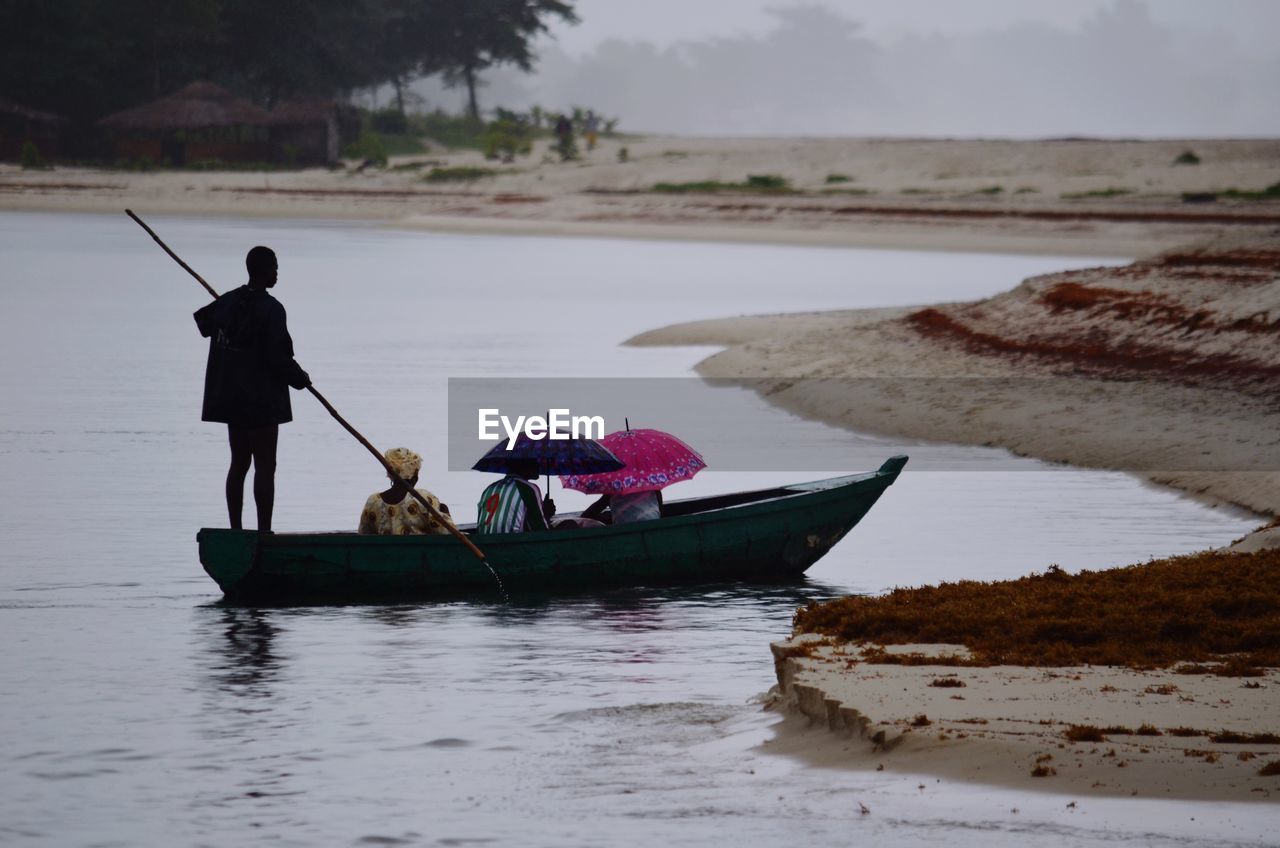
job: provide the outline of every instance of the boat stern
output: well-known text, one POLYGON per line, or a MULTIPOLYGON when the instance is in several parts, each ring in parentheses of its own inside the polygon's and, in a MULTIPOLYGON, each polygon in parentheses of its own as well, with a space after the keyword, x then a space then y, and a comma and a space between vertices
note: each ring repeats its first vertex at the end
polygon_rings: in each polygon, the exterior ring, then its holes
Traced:
POLYGON ((197 535, 200 562, 205 570, 218 584, 225 594, 231 595, 250 575, 258 558, 259 535, 256 531, 202 528, 197 535))

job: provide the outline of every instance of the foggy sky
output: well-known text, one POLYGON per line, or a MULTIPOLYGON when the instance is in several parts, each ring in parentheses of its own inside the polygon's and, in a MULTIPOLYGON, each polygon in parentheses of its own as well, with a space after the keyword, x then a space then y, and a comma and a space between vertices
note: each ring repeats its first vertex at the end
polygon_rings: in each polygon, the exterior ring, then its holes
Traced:
MULTIPOLYGON (((481 103, 523 109, 536 103, 550 110, 582 105, 620 118, 623 130, 705 135, 1156 136, 1280 136, 1280 0, 824 0, 798 4, 781 0, 578 0, 579 27, 559 27, 540 43, 538 70, 530 76, 499 68, 489 72, 481 103)), ((461 96, 428 79, 414 87, 429 105, 455 109, 461 96)))
MULTIPOLYGON (((559 47, 574 55, 587 52, 606 39, 643 40, 665 47, 677 41, 767 32, 775 24, 766 10, 794 4, 780 0, 574 0, 582 22, 576 25, 555 24, 551 31, 559 47)), ((1042 23, 1068 28, 1077 27, 1101 9, 1113 6, 1112 0, 811 0, 863 25, 864 34, 878 42, 908 34, 971 34, 1027 22, 1042 23)), ((1275 0, 1148 0, 1146 5, 1153 20, 1168 26, 1208 33, 1218 29, 1237 37, 1251 52, 1272 51, 1280 29, 1280 3, 1275 0)))

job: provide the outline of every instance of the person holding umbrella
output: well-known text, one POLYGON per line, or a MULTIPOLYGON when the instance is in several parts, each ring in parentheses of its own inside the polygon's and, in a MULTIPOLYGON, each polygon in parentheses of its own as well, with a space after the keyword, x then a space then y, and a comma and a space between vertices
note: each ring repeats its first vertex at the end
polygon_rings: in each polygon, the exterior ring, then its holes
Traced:
POLYGON ((486 487, 481 496, 478 506, 477 535, 544 531, 550 529, 550 522, 556 511, 555 503, 548 494, 545 499, 535 481, 539 475, 538 463, 532 459, 513 459, 508 466, 508 473, 500 480, 486 487))
POLYGON ((631 430, 627 421, 627 429, 607 435, 599 443, 624 462, 624 468, 613 472, 564 476, 561 481, 565 487, 591 494, 600 493, 601 497, 581 514, 583 518, 600 519, 608 507, 614 525, 659 519, 662 514, 662 488, 690 478, 707 466, 706 462, 698 452, 678 438, 662 431, 649 429, 631 430))
POLYGON ((503 473, 505 477, 485 488, 478 505, 477 535, 534 532, 550 529, 550 521, 555 513, 555 505, 549 496, 544 498, 535 481, 540 474, 576 474, 612 471, 623 468, 623 462, 594 440, 585 438, 555 438, 533 439, 522 433, 509 449, 505 439, 472 466, 474 470, 503 473))

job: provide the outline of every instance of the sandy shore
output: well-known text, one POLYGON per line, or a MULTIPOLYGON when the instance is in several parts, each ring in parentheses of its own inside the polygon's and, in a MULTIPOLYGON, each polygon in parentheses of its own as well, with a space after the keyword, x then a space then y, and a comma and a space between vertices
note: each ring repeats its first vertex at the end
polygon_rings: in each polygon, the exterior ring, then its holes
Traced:
MULTIPOLYGON (((1083 466, 1125 470, 1196 496, 1251 508, 1266 520, 1280 514, 1280 299, 1280 232, 1217 229, 1202 238, 1120 267, 1069 270, 1028 280, 1012 291, 980 302, 880 310, 745 317, 680 325, 643 334, 633 344, 716 345, 725 349, 699 364, 701 374, 746 384, 782 408, 839 426, 901 438, 1006 447, 1021 454, 1083 466)), ((771 748, 825 766, 866 768, 1064 793, 1200 799, 1275 800, 1280 783, 1258 773, 1261 765, 1280 760, 1280 745, 1215 742, 1210 733, 1280 734, 1280 670, 1253 680, 1107 667, 1073 668, 899 666, 858 663, 856 646, 837 644, 799 653, 794 641, 775 645, 780 705, 790 712, 771 748), (1096 742, 1072 742, 1064 736, 1071 724, 1114 729, 1096 742), (1185 727, 1205 733, 1177 735, 1185 727)), ((1280 545, 1280 527, 1253 533, 1233 547, 1248 550, 1280 545)), ((891 646, 891 650, 943 654, 953 646, 891 646)))
MULTIPOLYGON (((743 382, 790 411, 840 426, 902 438, 1006 447, 1019 454, 1081 466, 1125 470, 1194 495, 1242 506, 1269 518, 1280 514, 1280 415, 1274 388, 1280 384, 1280 236, 1243 237, 1234 233, 1200 249, 1178 249, 1125 267, 1067 271, 1027 280, 1015 290, 981 302, 924 308, 738 318, 681 325, 643 334, 633 344, 722 345, 727 349, 699 363, 701 374, 743 382)), ((1247 539, 1244 548, 1280 543, 1280 531, 1273 529, 1247 539)))
MULTIPOLYGON (((770 748, 826 766, 848 766, 1073 794, 1273 802, 1280 797, 1280 779, 1257 774, 1264 764, 1280 760, 1280 743, 1213 741, 1223 730, 1251 734, 1280 732, 1280 671, 1272 670, 1264 677, 1243 679, 1100 667, 1033 668, 1005 666, 985 668, 849 664, 857 650, 849 646, 818 645, 809 656, 796 656, 798 648, 819 638, 807 636, 773 645, 779 682, 777 704, 792 711, 770 748), (1072 725, 1109 729, 1099 741, 1070 741, 1066 734, 1072 725)), ((892 647, 893 652, 918 652, 934 655, 964 648, 913 645, 892 647)))
POLYGON ((699 139, 652 137, 608 139, 580 162, 560 163, 540 141, 531 157, 497 166, 471 151, 396 158, 391 169, 253 173, 188 171, 144 173, 63 167, 37 172, 0 164, 0 210, 116 213, 128 206, 145 215, 213 215, 372 220, 395 226, 447 231, 737 241, 971 251, 1137 256, 1182 244, 1218 229, 1253 233, 1280 226, 1280 202, 1221 198, 1211 203, 1185 203, 1183 194, 1263 190, 1280 177, 1280 143, 1273 141, 949 141, 853 139, 699 139), (739 182, 762 173, 786 178, 793 190, 783 193, 665 193, 651 191, 658 183, 739 182), (436 168, 489 167, 495 175, 469 183, 427 182, 423 176, 436 168), (1191 149, 1202 159, 1200 165, 1174 165, 1175 158, 1191 149))
MULTIPOLYGON (((139 174, 80 169, 28 172, 0 165, 0 210, 206 215, 350 219, 442 231, 730 241, 1141 258, 1129 268, 1068 270, 1036 279, 989 301, 926 308, 736 318, 678 326, 643 334, 636 344, 718 345, 726 349, 698 366, 703 375, 748 381, 781 407, 840 426, 898 437, 997 446, 1048 460, 1128 471, 1201 497, 1241 505, 1269 517, 1280 512, 1280 409, 1274 400, 1280 376, 1280 201, 1221 197, 1226 188, 1258 192, 1280 179, 1280 141, 1044 142, 632 138, 608 141, 582 163, 561 164, 536 154, 479 183, 443 186, 421 180, 432 167, 487 166, 472 152, 399 160, 401 171, 139 174), (792 193, 663 193, 650 190, 659 182, 742 181, 750 174, 778 174, 790 180, 792 193), (1220 194, 1214 202, 1185 203, 1184 193, 1220 194), (1201 165, 1173 164, 1186 149, 1201 157, 1201 165)), ((783 702, 797 709, 773 746, 823 764, 896 770, 1066 792, 1245 800, 1275 797, 1276 779, 1256 776, 1259 763, 1280 758, 1276 746, 1218 745, 1203 737, 1109 735, 1104 743, 1071 744, 1061 734, 1069 723, 1278 732, 1280 677, 1274 670, 1253 690, 1238 679, 1110 669, 957 668, 847 665, 840 648, 826 648, 815 657, 782 656, 778 665, 783 702), (930 687, 942 675, 962 680, 964 687, 930 687), (1037 764, 1055 775, 1031 778, 1037 764), (923 713, 931 724, 910 726, 923 713)), ((1242 548, 1280 544, 1280 527, 1248 536, 1242 548)))

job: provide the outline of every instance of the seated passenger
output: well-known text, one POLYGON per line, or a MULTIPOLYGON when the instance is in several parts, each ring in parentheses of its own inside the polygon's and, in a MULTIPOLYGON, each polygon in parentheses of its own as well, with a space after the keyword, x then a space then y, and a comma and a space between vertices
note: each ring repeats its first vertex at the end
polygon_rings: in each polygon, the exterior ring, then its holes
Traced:
POLYGON ((539 476, 537 462, 526 459, 511 460, 506 476, 486 488, 480 497, 477 513, 477 535, 544 531, 550 528, 550 519, 555 515, 555 502, 549 497, 543 498, 540 489, 534 481, 539 476))
POLYGON ((612 524, 616 525, 660 519, 662 511, 662 495, 660 491, 653 490, 611 495, 604 495, 582 512, 582 518, 599 519, 606 507, 610 508, 612 524))
POLYGON ((406 487, 395 481, 388 490, 370 495, 363 508, 358 527, 359 534, 394 535, 443 535, 451 533, 446 524, 453 526, 448 507, 427 491, 416 487, 422 461, 420 456, 407 448, 394 448, 384 454, 385 459, 399 477, 410 485, 440 514, 438 518, 422 506, 418 500, 412 497, 406 487))

